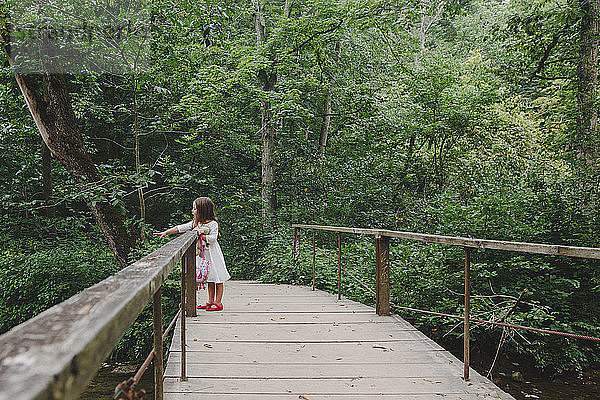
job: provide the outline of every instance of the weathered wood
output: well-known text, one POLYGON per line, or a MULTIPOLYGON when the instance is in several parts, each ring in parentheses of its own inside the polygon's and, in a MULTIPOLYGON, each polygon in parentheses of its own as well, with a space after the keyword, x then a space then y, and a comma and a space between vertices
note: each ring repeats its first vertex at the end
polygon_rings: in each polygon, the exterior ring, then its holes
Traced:
POLYGON ((465 252, 464 295, 464 338, 463 361, 464 365, 463 374, 464 381, 469 381, 470 357, 470 255, 471 249, 465 247, 465 252))
POLYGON ((196 267, 196 245, 194 240, 194 245, 189 247, 185 253, 182 262, 182 268, 185 268, 186 272, 186 315, 189 317, 193 317, 197 315, 197 302, 196 298, 197 286, 195 265, 196 267))
POLYGON ((195 233, 189 231, 114 275, 40 314, 34 318, 14 328, 0 337, 0 399, 20 400, 39 399, 76 399, 118 342, 165 280, 195 238, 195 233))
MULTIPOLYGON (((413 364, 418 363, 431 363, 432 369, 439 363, 446 363, 446 353, 438 344, 435 348, 427 342, 415 341, 403 342, 401 347, 387 347, 383 349, 363 344, 359 342, 343 343, 262 343, 202 342, 202 350, 188 351, 188 366, 195 364, 227 364, 246 363, 259 364, 270 363, 279 360, 300 366, 317 362, 334 366, 339 364, 364 362, 388 364, 397 363, 413 364), (212 347, 204 346, 205 343, 212 347)), ((169 364, 180 362, 180 352, 172 349, 169 356, 169 364)), ((462 362, 456 360, 456 378, 461 379, 462 362)))
POLYGON ((338 300, 342 299, 341 298, 341 234, 339 231, 337 234, 338 261, 337 266, 337 282, 338 300))
POLYGON ((376 237, 376 311, 377 315, 390 315, 390 292, 389 269, 390 271, 389 262, 389 246, 390 238, 384 236, 382 237, 376 237))
POLYGON ((294 237, 293 250, 294 260, 294 264, 296 267, 298 262, 300 251, 300 243, 299 232, 299 228, 295 228, 297 229, 294 229, 294 237))
POLYGON ((330 312, 339 312, 343 313, 348 312, 352 312, 356 313, 363 312, 368 313, 372 310, 369 306, 350 307, 344 302, 337 304, 325 304, 305 303, 299 302, 295 303, 284 303, 280 304, 272 303, 255 303, 237 304, 229 305, 224 302, 224 309, 222 313, 258 312, 273 311, 271 312, 283 311, 288 312, 307 313, 330 312))
POLYGON ((165 392, 187 392, 211 394, 215 392, 222 393, 238 393, 239 399, 245 399, 245 394, 283 394, 292 393, 310 398, 314 395, 322 395, 343 394, 347 396, 372 394, 435 394, 442 393, 448 395, 479 394, 481 399, 492 398, 492 392, 500 390, 493 386, 489 386, 474 382, 467 383, 458 378, 458 381, 447 376, 443 378, 437 376, 427 375, 419 378, 357 378, 331 379, 327 377, 306 379, 279 379, 275 378, 239 379, 191 378, 185 382, 180 382, 173 378, 165 378, 165 392))
POLYGON ((169 400, 236 400, 242 398, 245 400, 297 400, 303 398, 313 400, 353 400, 377 400, 381 399, 400 400, 470 400, 497 399, 512 399, 512 397, 505 397, 508 395, 500 394, 497 398, 492 391, 492 396, 483 397, 479 394, 453 394, 447 395, 426 393, 400 394, 381 394, 353 395, 349 396, 345 394, 338 395, 334 394, 319 395, 311 394, 309 398, 304 394, 293 393, 289 393, 282 393, 240 394, 227 393, 229 394, 219 393, 214 394, 198 393, 170 393, 169 400))
MULTIPOLYGON (((186 308, 186 297, 187 299, 186 291, 187 293, 186 286, 187 286, 185 262, 182 260, 181 275, 180 304, 180 312, 181 316, 180 321, 180 334, 181 352, 180 375, 180 379, 183 381, 187 380, 186 361, 186 321, 187 317, 186 308)), ((191 247, 195 247, 194 243, 191 247)))
POLYGON ((445 244, 462 247, 521 252, 526 253, 594 259, 600 259, 600 248, 581 247, 532 243, 490 240, 436 235, 397 231, 373 229, 353 228, 329 226, 294 224, 291 227, 298 228, 325 230, 329 231, 392 237, 431 243, 445 244))
POLYGON ((162 291, 160 287, 154 294, 153 299, 153 324, 154 346, 154 400, 163 400, 163 351, 162 328, 162 312, 161 297, 162 291))
POLYGON ((316 264, 316 231, 312 229, 312 243, 313 253, 312 274, 312 290, 314 291, 316 287, 315 284, 315 280, 316 274, 315 275, 316 264))
MULTIPOLYGON (((211 340, 204 336, 207 330, 202 324, 188 324, 187 329, 188 350, 197 350, 207 342, 256 342, 281 343, 301 341, 305 343, 338 343, 353 342, 372 343, 393 346, 401 342, 422 340, 421 334, 416 330, 399 329, 395 324, 378 325, 375 330, 373 324, 345 324, 339 325, 333 322, 326 324, 289 324, 285 325, 275 324, 250 325, 228 324, 211 325, 211 340)), ((179 338, 173 338, 173 348, 179 348, 179 338)))
MULTIPOLYGON (((316 314, 300 313, 268 312, 263 313, 203 313, 196 318, 188 318, 186 324, 250 324, 256 325, 265 324, 278 324, 282 325, 291 324, 327 324, 331 323, 340 324, 390 324, 395 323, 400 325, 400 322, 394 321, 392 317, 379 316, 369 313, 320 313, 316 314)), ((416 329, 406 322, 403 328, 415 330, 416 329)))
POLYGON ((175 333, 166 370, 165 400, 192 399, 336 399, 387 398, 411 400, 499 398, 512 399, 489 381, 471 371, 472 382, 463 382, 461 375, 463 363, 397 316, 377 316, 371 306, 366 313, 364 305, 345 299, 338 301, 337 294, 328 294, 311 288, 278 285, 239 284, 233 280, 226 283, 225 308, 240 307, 250 303, 250 307, 260 305, 263 311, 219 312, 200 312, 198 317, 189 320, 187 326, 189 380, 184 382, 179 381, 177 368, 181 355, 175 333), (292 307, 291 300, 296 300, 302 308, 310 307, 315 313, 281 310, 282 306, 292 307), (343 312, 319 311, 338 307, 343 304, 343 312), (250 292, 248 300, 243 301, 243 295, 250 292), (314 304, 313 299, 321 300, 321 305, 314 304))
MULTIPOLYGON (((302 368, 298 368, 297 364, 277 362, 265 363, 206 364, 202 363, 190 364, 190 378, 218 378, 224 376, 234 379, 261 378, 268 377, 272 379, 318 379, 324 377, 331 379, 374 378, 417 378, 429 376, 447 377, 457 370, 449 363, 439 365, 433 372, 430 363, 414 363, 410 364, 397 362, 391 363, 369 362, 326 364, 316 360, 312 363, 303 364, 302 368)), ((165 376, 177 378, 177 371, 171 371, 174 372, 165 376)))

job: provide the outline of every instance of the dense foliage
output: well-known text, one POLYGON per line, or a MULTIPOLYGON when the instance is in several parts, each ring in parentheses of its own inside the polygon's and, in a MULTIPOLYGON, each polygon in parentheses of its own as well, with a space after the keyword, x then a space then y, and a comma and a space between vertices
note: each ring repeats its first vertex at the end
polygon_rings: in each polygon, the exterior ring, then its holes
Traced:
MULTIPOLYGON (((87 208, 86 201, 107 201, 120 209, 138 243, 131 260, 162 244, 150 232, 188 221, 192 199, 203 194, 216 202, 228 269, 236 278, 309 283, 312 259, 306 244, 297 264, 292 260, 290 222, 381 228, 492 239, 600 247, 599 224, 598 172, 577 157, 577 79, 579 8, 572 0, 350 1, 343 2, 284 0, 266 3, 235 1, 153 3, 149 64, 120 73, 68 73, 72 106, 83 129, 85 145, 104 180, 95 185, 79 186, 55 159, 51 167, 52 195, 45 200, 41 140, 6 61, 0 73, 0 152, 1 196, 0 323, 2 332, 115 272, 118 268, 87 208), (261 136, 268 104, 275 133, 274 166, 275 218, 266 222, 261 216, 261 136), (255 19, 259 13, 266 27, 264 40, 258 40, 255 19), (144 192, 145 221, 140 220, 140 187, 144 192), (264 85, 264 75, 277 78, 272 89, 264 85), (136 162, 137 139, 140 163, 136 162)), ((513 303, 502 303, 528 290, 508 320, 526 325, 600 336, 600 266, 598 262, 491 252, 474 253, 473 290, 474 298, 474 314, 501 319, 513 303)), ((393 241, 392 258, 393 298, 397 304, 461 314, 462 249, 393 241)), ((550 371, 578 371, 600 361, 598 347, 585 342, 510 331, 502 355, 519 355, 550 371)), ((344 238, 344 264, 372 285, 374 244, 365 238, 344 238)), ((451 346, 459 339, 454 320, 405 314, 431 336, 451 346)), ((140 318, 114 355, 143 357, 149 343, 147 315, 140 318)), ((475 327, 474 346, 492 358, 502 331, 475 327)), ((316 278, 321 289, 336 290, 335 266, 320 254, 316 278)), ((373 300, 361 286, 345 279, 344 293, 367 303, 373 300)), ((319 246, 334 259, 333 236, 319 235, 319 246)), ((177 298, 174 280, 164 293, 171 314, 177 298)))

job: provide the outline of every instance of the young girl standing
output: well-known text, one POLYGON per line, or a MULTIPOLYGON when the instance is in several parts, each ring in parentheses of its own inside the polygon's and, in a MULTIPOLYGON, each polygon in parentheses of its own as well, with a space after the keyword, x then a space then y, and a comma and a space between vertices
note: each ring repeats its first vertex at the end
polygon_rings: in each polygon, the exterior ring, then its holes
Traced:
MULTIPOLYGON (((205 309, 208 311, 219 311, 223 310, 222 300, 224 288, 224 282, 230 279, 230 275, 227 270, 221 249, 217 241, 218 231, 218 223, 215 214, 215 206, 212 200, 207 197, 200 197, 193 201, 192 213, 193 217, 192 221, 185 224, 179 225, 162 232, 154 233, 162 238, 166 235, 171 234, 194 230, 201 234, 204 247, 204 256, 209 262, 209 271, 207 280, 208 286, 208 302, 204 305, 197 306, 200 309, 205 309)), ((200 250, 200 244, 198 244, 196 262, 199 263, 201 255, 200 250)))

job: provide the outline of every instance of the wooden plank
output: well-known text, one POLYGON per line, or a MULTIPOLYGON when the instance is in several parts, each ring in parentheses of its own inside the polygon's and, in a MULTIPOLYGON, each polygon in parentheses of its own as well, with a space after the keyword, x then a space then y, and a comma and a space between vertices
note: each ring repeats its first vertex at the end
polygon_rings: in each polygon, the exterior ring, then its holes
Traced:
POLYGON ((360 307, 352 307, 345 304, 326 304, 304 303, 271 304, 256 303, 236 304, 228 306, 224 300, 224 309, 222 312, 234 313, 249 312, 263 312, 267 311, 276 312, 303 312, 307 313, 334 312, 340 312, 353 313, 362 312, 371 313, 373 309, 366 306, 360 307))
POLYGON ((425 376, 417 378, 351 378, 339 379, 335 378, 282 379, 277 378, 245 379, 239 379, 191 378, 187 381, 181 382, 176 378, 165 378, 165 392, 187 392, 212 394, 227 393, 237 393, 240 397, 250 394, 285 394, 289 393, 306 396, 337 394, 360 395, 376 393, 383 394, 400 394, 404 395, 419 394, 475 394, 491 396, 491 392, 495 389, 475 380, 469 383, 450 377, 425 376))
POLYGON ((195 232, 189 232, 178 237, 157 250, 114 275, 40 314, 34 318, 14 328, 0 337, 0 399, 23 399, 76 398, 84 389, 114 347, 182 257, 183 253, 195 238, 195 232))
MULTIPOLYGON (((417 340, 423 340, 420 332, 416 330, 397 329, 394 324, 379 325, 376 329, 370 324, 289 324, 284 325, 266 324, 252 326, 231 324, 212 325, 208 324, 190 324, 187 328, 188 348, 193 350, 192 343, 193 339, 219 341, 237 341, 298 342, 391 342, 417 340)), ((175 346, 180 346, 177 331, 173 340, 175 346)))
POLYGON ((252 287, 261 299, 256 301, 242 301, 245 289, 251 285, 240 285, 230 281, 227 292, 237 308, 262 307, 262 311, 253 310, 239 312, 201 313, 187 323, 189 382, 179 382, 177 367, 181 359, 175 334, 168 360, 165 398, 169 400, 184 399, 275 399, 282 398, 311 399, 321 398, 346 400, 384 398, 424 400, 444 398, 469 399, 497 398, 512 399, 487 380, 472 371, 473 382, 466 383, 461 379, 462 363, 449 353, 398 316, 376 316, 373 308, 346 300, 337 302, 334 295, 308 291, 303 287, 278 286, 252 287), (315 299, 315 293, 323 303, 307 302, 306 298, 315 299), (303 311, 298 311, 294 304, 302 306, 303 311), (343 302, 342 312, 335 310, 343 302), (312 297, 298 297, 298 292, 312 297), (333 309, 326 312, 321 311, 324 307, 333 309))
MULTIPOLYGON (((336 364, 326 363, 320 364, 312 363, 300 364, 282 363, 264 363, 212 364, 198 363, 190 364, 188 376, 198 378, 219 378, 225 376, 232 379, 257 378, 265 378, 290 379, 299 378, 304 379, 313 378, 317 379, 325 377, 332 379, 349 379, 361 377, 366 378, 397 378, 420 377, 433 375, 441 377, 451 376, 456 370, 452 364, 441 364, 432 371, 431 364, 416 363, 412 364, 398 363, 361 362, 357 363, 340 363, 336 364)), ((165 376, 176 378, 180 375, 174 363, 172 367, 167 367, 165 376)))
POLYGON ((328 226, 293 224, 292 227, 350 233, 392 237, 431 243, 446 244, 455 246, 497 250, 521 252, 525 253, 564 256, 592 259, 600 259, 600 248, 555 245, 521 242, 503 241, 436 235, 408 232, 374 229, 353 228, 328 226))
MULTIPOLYGON (((353 363, 370 362, 393 363, 397 362, 408 363, 430 363, 434 365, 446 362, 447 355, 441 347, 418 341, 404 342, 398 344, 374 347, 373 343, 366 344, 354 342, 348 343, 259 343, 211 342, 198 340, 194 350, 188 351, 188 365, 195 363, 268 363, 277 360, 284 360, 289 363, 302 364, 319 362, 335 364, 353 362, 353 363)), ((172 348, 169 357, 169 363, 180 361, 180 353, 172 348)), ((458 362, 459 366, 457 372, 459 378, 463 363, 458 362)))
POLYGON ((196 317, 187 319, 187 324, 284 324, 329 324, 333 323, 340 324, 395 324, 399 327, 412 330, 416 329, 406 322, 396 322, 393 317, 382 317, 369 313, 319 313, 315 314, 305 313, 275 313, 269 312, 257 313, 226 313, 202 312, 196 317))
POLYGON ((245 400, 296 400, 300 399, 317 400, 373 400, 378 399, 409 400, 483 400, 506 399, 513 399, 505 394, 492 391, 491 396, 476 394, 445 394, 441 393, 409 394, 374 394, 352 395, 337 394, 317 395, 311 394, 309 398, 302 394, 221 394, 183 393, 169 393, 169 400, 233 400, 241 398, 245 400))

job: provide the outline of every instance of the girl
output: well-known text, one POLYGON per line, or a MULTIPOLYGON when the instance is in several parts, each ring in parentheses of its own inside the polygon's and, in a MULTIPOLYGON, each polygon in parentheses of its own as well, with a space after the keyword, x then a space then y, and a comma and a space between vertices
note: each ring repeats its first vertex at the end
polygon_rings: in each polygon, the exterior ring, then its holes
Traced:
MULTIPOLYGON (((209 271, 207 280, 208 284, 208 294, 209 298, 206 305, 201 305, 196 308, 201 309, 205 309, 208 311, 219 311, 223 310, 222 300, 224 287, 223 283, 231 278, 227 270, 221 249, 217 241, 218 231, 218 223, 215 214, 215 206, 212 200, 207 197, 201 197, 194 200, 192 212, 193 216, 193 220, 185 224, 179 225, 162 232, 154 233, 162 238, 166 235, 178 233, 193 230, 203 234, 204 246, 204 256, 209 262, 209 271)), ((201 257, 200 246, 198 243, 197 252, 197 263, 201 257)))

